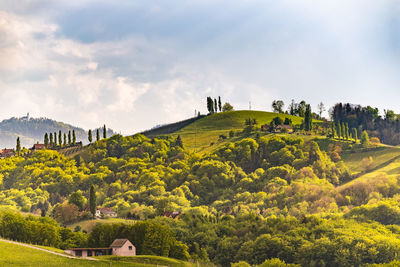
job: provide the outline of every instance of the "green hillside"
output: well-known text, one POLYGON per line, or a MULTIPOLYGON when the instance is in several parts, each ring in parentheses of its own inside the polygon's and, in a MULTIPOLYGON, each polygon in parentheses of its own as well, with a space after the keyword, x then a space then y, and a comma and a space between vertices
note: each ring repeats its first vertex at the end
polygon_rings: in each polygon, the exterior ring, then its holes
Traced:
MULTIPOLYGON (((19 245, 7 243, 0 240, 0 266, 41 266, 45 267, 56 266, 110 266, 111 262, 102 260, 100 261, 93 261, 89 260, 77 259, 68 258, 56 255, 50 253, 19 245)), ((117 262, 113 261, 112 266, 133 266, 129 263, 123 262, 117 262)), ((145 264, 138 264, 137 266, 152 266, 145 264)))
POLYGON ((232 111, 212 114, 196 121, 173 134, 173 136, 181 135, 185 148, 192 151, 195 150, 198 152, 209 152, 222 144, 217 142, 220 135, 229 136, 229 131, 239 131, 243 130, 245 121, 247 118, 256 119, 258 125, 269 124, 274 117, 280 117, 284 120, 286 117, 292 120, 293 125, 300 124, 304 118, 284 114, 260 111, 252 111, 244 110, 242 111, 232 111), (214 143, 214 146, 209 144, 214 143))

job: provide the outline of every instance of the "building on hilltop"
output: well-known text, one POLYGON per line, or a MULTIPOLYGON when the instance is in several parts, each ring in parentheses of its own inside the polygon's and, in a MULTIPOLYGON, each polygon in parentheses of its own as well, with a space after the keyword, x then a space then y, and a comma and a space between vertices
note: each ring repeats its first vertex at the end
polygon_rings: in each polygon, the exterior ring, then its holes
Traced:
POLYGON ((111 208, 97 208, 95 216, 98 218, 105 217, 110 217, 114 218, 117 217, 117 213, 111 208))
POLYGON ((34 146, 30 149, 34 152, 35 151, 42 150, 46 148, 44 144, 34 144, 34 146))
POLYGON ((115 239, 109 248, 72 248, 65 250, 65 254, 66 253, 73 256, 82 257, 87 257, 107 255, 124 256, 136 256, 136 249, 134 245, 127 239, 115 239))
POLYGON ((15 156, 15 150, 13 149, 5 149, 7 148, 0 150, 0 158, 6 158, 10 157, 15 156))

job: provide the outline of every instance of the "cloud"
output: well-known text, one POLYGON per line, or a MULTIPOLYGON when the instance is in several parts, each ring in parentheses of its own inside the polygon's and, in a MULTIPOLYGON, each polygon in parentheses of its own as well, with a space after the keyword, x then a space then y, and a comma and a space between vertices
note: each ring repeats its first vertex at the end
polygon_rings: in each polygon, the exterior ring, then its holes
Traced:
POLYGON ((394 1, 344 1, 318 2, 307 0, 262 1, 254 0, 227 3, 223 1, 192 1, 183 3, 174 0, 162 1, 69 1, 23 0, 18 5, 0 2, 0 71, 0 110, 4 118, 30 112, 35 116, 45 116, 64 121, 86 128, 93 128, 103 124, 127 134, 146 129, 158 124, 184 119, 194 114, 194 110, 205 112, 204 100, 206 96, 219 97, 230 102, 238 109, 247 109, 250 101, 254 109, 269 110, 272 100, 280 98, 287 103, 292 99, 310 101, 315 107, 322 100, 328 107, 341 100, 397 110, 398 86, 400 81, 398 76, 400 48, 398 42, 400 35, 399 4, 394 1))

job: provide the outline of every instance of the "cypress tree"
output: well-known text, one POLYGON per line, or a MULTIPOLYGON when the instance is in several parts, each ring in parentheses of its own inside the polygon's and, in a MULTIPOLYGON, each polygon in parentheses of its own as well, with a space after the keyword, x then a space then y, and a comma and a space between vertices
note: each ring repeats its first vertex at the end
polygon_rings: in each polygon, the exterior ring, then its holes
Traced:
POLYGON ((336 126, 334 122, 333 121, 331 125, 332 131, 332 138, 335 138, 337 134, 336 133, 336 126))
POLYGON ((69 129, 68 136, 68 145, 71 145, 72 139, 71 135, 71 131, 69 129))
POLYGON ((54 134, 50 133, 50 144, 52 147, 53 143, 53 135, 54 134))
POLYGON ((337 134, 339 139, 342 137, 341 124, 340 122, 337 122, 337 134))
POLYGON ((62 146, 62 134, 60 129, 58 136, 58 140, 59 146, 62 146))
POLYGON ((218 100, 214 99, 214 112, 218 112, 218 106, 217 101, 218 100))
POLYGON ((219 110, 221 113, 222 109, 222 105, 221 98, 219 95, 218 102, 219 110))
POLYGON ((103 139, 106 139, 107 137, 107 132, 106 125, 104 125, 103 128, 103 139))
POLYGON ((57 146, 57 135, 55 131, 54 134, 54 145, 57 146))
POLYGON ((18 156, 19 156, 21 152, 21 148, 20 137, 17 137, 16 151, 18 156))
POLYGON ((342 139, 345 139, 346 135, 346 129, 344 121, 341 126, 342 131, 342 135, 341 133, 342 136, 342 139))
POLYGON ((92 142, 92 130, 89 130, 88 135, 88 140, 91 144, 92 142))
POLYGON ((73 130, 72 135, 72 140, 74 146, 76 143, 76 137, 75 130, 73 130))
POLYGON ((99 129, 97 129, 96 132, 96 141, 100 141, 100 136, 99 129))
POLYGON ((348 123, 346 123, 345 126, 345 139, 348 140, 349 138, 349 132, 348 123))
POLYGON ((44 144, 46 148, 47 148, 49 144, 49 140, 48 133, 45 133, 44 140, 44 144))
POLYGON ((67 144, 67 136, 65 132, 63 135, 63 145, 66 146, 67 144))
POLYGON ((96 213, 97 202, 96 199, 96 195, 95 190, 93 185, 91 185, 89 193, 89 204, 90 212, 91 212, 94 217, 96 213))
POLYGON ((357 129, 355 128, 353 128, 353 137, 356 144, 358 140, 358 138, 357 129))
POLYGON ((312 129, 312 116, 311 107, 312 106, 308 105, 307 104, 304 118, 304 127, 305 131, 311 131, 312 129))

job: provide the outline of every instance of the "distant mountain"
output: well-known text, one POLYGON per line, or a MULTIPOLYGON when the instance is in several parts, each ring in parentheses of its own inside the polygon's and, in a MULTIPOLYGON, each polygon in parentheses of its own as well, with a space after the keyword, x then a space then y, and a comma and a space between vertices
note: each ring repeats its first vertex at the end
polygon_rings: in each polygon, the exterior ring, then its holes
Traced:
MULTIPOLYGON (((81 141, 88 144, 87 133, 84 129, 50 119, 46 118, 30 118, 29 115, 21 118, 13 117, 0 122, 0 148, 12 148, 16 146, 16 141, 17 137, 20 137, 21 145, 28 148, 33 146, 37 142, 43 143, 45 133, 52 133, 62 131, 62 133, 67 133, 70 131, 75 130, 77 141, 81 141)), ((107 129, 107 136, 113 135, 114 133, 111 129, 107 129)), ((95 132, 93 134, 93 139, 97 138, 95 132)))

